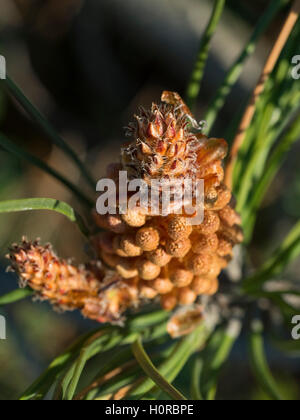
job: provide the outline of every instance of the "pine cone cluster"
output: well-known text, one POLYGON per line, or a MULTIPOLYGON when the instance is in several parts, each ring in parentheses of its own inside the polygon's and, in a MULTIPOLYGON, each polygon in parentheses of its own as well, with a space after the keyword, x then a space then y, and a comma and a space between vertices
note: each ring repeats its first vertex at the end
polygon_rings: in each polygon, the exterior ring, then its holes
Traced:
MULTIPOLYGON (((114 214, 101 215, 95 212, 94 219, 103 232, 92 240, 99 257, 100 265, 93 263, 80 268, 58 259, 49 247, 42 247, 37 243, 23 242, 22 246, 12 248, 10 255, 14 269, 22 280, 38 293, 41 298, 50 300, 54 305, 67 309, 80 309, 86 317, 103 322, 117 321, 127 309, 153 299, 159 299, 164 310, 172 310, 179 305, 189 305, 194 303, 199 295, 213 295, 219 290, 218 276, 232 258, 234 246, 243 240, 240 218, 231 205, 232 193, 224 184, 224 172, 222 163, 228 151, 225 140, 205 137, 189 110, 177 93, 164 92, 161 105, 154 104, 150 110, 141 109, 134 122, 128 126, 127 135, 132 138, 122 149, 119 163, 111 164, 107 169, 107 176, 118 184, 120 171, 126 171, 129 180, 141 179, 151 188, 151 181, 155 179, 166 182, 177 190, 188 179, 195 181, 204 179, 204 219, 202 223, 195 223, 194 215, 186 214, 185 208, 179 209, 174 198, 166 216, 154 214, 151 206, 142 206, 138 202, 135 208, 125 209, 119 189, 114 214)), ((159 199, 162 205, 165 182, 160 182, 159 199)))
POLYGON ((199 295, 214 295, 218 289, 218 276, 232 258, 234 245, 242 242, 243 236, 240 226, 240 218, 231 205, 232 194, 223 182, 224 174, 222 162, 227 153, 227 144, 224 139, 208 138, 201 133, 189 110, 177 94, 164 91, 162 105, 153 105, 150 111, 141 109, 140 114, 135 117, 135 122, 129 125, 128 134, 131 138, 131 142, 123 147, 121 155, 121 163, 111 164, 107 169, 107 175, 118 184, 118 171, 126 171, 129 179, 142 179, 150 186, 153 179, 165 180, 175 186, 182 185, 185 179, 204 180, 204 221, 200 224, 193 223, 192 216, 185 215, 184 208, 180 214, 171 213, 164 217, 151 214, 151 207, 137 207, 129 210, 124 214, 120 211, 121 201, 114 215, 94 215, 98 226, 106 230, 97 239, 99 255, 106 265, 117 272, 125 282, 132 279, 136 280, 140 298, 152 299, 159 296, 163 309, 172 310, 178 305, 188 305, 194 303, 199 295))

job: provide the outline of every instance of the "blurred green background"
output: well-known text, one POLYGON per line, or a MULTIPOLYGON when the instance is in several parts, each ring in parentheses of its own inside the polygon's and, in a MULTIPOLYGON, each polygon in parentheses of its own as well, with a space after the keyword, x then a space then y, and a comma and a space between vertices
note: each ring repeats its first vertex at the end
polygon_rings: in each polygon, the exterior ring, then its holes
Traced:
MULTIPOLYGON (((118 159, 120 145, 124 139, 124 128, 139 104, 148 105, 159 99, 162 89, 175 90, 183 94, 193 66, 200 38, 209 17, 212 1, 205 0, 1 0, 0 31, 0 53, 6 57, 9 74, 22 88, 30 100, 42 111, 89 166, 98 180, 102 176, 107 163, 118 159)), ((54 356, 60 352, 80 333, 95 326, 92 322, 83 320, 76 314, 57 315, 45 304, 26 301, 0 310, 7 320, 7 341, 0 341, 0 400, 15 399, 24 388, 29 385, 54 356)), ((272 186, 259 216, 251 249, 252 265, 259 265, 286 233, 300 213, 300 186, 299 159, 300 147, 297 143, 272 186)), ((86 259, 83 238, 73 225, 59 216, 46 213, 0 215, 0 295, 17 287, 15 275, 5 273, 7 263, 4 257, 9 245, 25 235, 31 239, 39 237, 45 242, 52 242, 60 255, 82 261, 86 259)), ((229 66, 238 55, 267 4, 267 0, 228 0, 226 10, 214 41, 197 113, 199 120, 229 66)), ((66 160, 61 151, 51 145, 29 120, 15 102, 0 91, 0 128, 8 137, 29 150, 68 176, 77 184, 82 185, 77 169, 66 160)), ((0 200, 40 196, 60 199, 74 205, 73 197, 63 187, 46 175, 0 150, 0 200)), ((225 137, 228 125, 248 96, 260 73, 264 61, 280 26, 281 20, 279 15, 261 41, 254 57, 250 59, 238 84, 234 89, 213 130, 213 136, 225 137)), ((246 349, 242 335, 223 375, 218 398, 223 399, 253 399, 265 397, 256 387, 244 357, 246 349), (237 377, 231 374, 232 370, 241 372, 237 377)), ((287 397, 299 399, 300 366, 296 359, 286 359, 279 353, 270 352, 271 365, 287 397)), ((289 269, 288 275, 299 281, 300 261, 289 269)), ((180 388, 185 386, 184 371, 177 383, 180 388)))

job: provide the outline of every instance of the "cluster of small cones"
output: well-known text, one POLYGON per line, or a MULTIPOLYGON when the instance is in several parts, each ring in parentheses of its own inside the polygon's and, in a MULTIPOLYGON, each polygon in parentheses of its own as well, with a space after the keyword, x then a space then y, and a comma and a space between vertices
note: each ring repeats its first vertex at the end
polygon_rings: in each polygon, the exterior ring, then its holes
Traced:
POLYGON ((141 179, 150 186, 152 180, 166 181, 177 188, 187 179, 204 180, 204 219, 202 223, 194 223, 192 216, 177 210, 175 215, 171 210, 167 216, 154 215, 151 208, 137 206, 124 212, 123 204, 118 198, 115 214, 100 215, 95 213, 94 218, 98 226, 105 230, 92 240, 101 261, 101 269, 96 265, 77 268, 57 258, 50 249, 26 242, 20 247, 12 248, 11 253, 13 267, 24 281, 44 298, 51 300, 54 304, 69 309, 80 308, 86 317, 103 321, 118 320, 127 308, 138 305, 147 300, 160 299, 162 307, 167 310, 172 310, 179 305, 189 305, 194 303, 199 295, 214 295, 219 287, 218 276, 233 257, 233 247, 243 240, 239 216, 231 205, 232 193, 223 183, 224 175, 222 162, 227 153, 227 145, 224 139, 208 138, 203 135, 188 109, 176 93, 164 92, 161 105, 153 105, 150 111, 142 109, 128 129, 131 141, 123 147, 120 163, 110 164, 107 170, 107 176, 115 181, 117 186, 120 171, 126 171, 129 180, 141 179))

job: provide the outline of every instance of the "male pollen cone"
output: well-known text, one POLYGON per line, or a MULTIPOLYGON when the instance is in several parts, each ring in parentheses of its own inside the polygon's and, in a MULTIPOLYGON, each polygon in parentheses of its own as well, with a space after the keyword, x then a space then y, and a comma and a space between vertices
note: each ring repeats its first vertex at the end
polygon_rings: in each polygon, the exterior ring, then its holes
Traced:
POLYGON ((146 301, 160 298, 162 307, 167 310, 172 310, 179 305, 192 305, 199 295, 211 295, 217 292, 220 272, 227 266, 233 255, 233 247, 243 241, 240 218, 231 204, 232 193, 224 184, 223 161, 229 151, 225 139, 208 138, 204 135, 188 109, 178 94, 164 91, 161 105, 153 104, 150 110, 140 109, 134 120, 129 126, 126 134, 132 140, 121 149, 120 162, 109 164, 106 175, 118 183, 119 171, 126 171, 129 180, 143 179, 151 190, 154 180, 159 181, 159 199, 164 192, 164 181, 173 187, 183 186, 187 179, 194 181, 204 180, 204 221, 200 224, 192 222, 192 217, 176 207, 176 199, 171 197, 167 215, 161 216, 153 213, 150 205, 146 208, 137 203, 137 207, 122 214, 124 203, 117 197, 116 215, 99 215, 94 212, 94 221, 105 231, 93 240, 101 266, 100 270, 95 264, 78 268, 56 257, 50 247, 42 247, 37 243, 26 242, 11 249, 12 266, 22 280, 38 293, 41 298, 50 300, 54 305, 68 309, 80 309, 86 317, 103 322, 113 322, 119 320, 128 308, 137 306, 146 301))

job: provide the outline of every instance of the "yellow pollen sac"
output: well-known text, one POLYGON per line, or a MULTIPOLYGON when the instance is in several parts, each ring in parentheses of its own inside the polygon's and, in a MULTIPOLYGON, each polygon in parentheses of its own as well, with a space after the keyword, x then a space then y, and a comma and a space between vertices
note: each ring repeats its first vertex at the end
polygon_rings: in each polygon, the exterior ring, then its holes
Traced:
POLYGON ((153 251, 158 247, 160 239, 160 236, 158 230, 152 227, 146 227, 139 230, 136 235, 136 244, 141 247, 142 251, 153 251))

